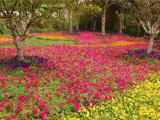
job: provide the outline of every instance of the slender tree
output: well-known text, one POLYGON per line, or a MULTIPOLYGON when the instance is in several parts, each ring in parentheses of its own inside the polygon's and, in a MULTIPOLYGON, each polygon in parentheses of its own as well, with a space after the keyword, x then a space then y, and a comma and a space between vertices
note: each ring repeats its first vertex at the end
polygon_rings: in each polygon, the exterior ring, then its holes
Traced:
POLYGON ((23 50, 24 42, 26 38, 30 28, 32 28, 33 24, 38 23, 43 17, 47 15, 47 14, 44 13, 48 12, 48 13, 50 12, 45 10, 47 10, 47 0, 6 0, 0 0, 0 18, 3 19, 3 20, 10 31, 13 38, 13 42, 17 50, 17 56, 19 61, 23 61, 24 59, 23 50))
POLYGON ((117 0, 92 0, 95 2, 102 8, 102 15, 101 13, 102 19, 101 17, 102 20, 101 33, 103 35, 107 34, 106 33, 106 26, 105 28, 106 24, 106 14, 109 7, 117 2, 117 0))
POLYGON ((131 8, 135 14, 136 17, 140 22, 145 32, 150 36, 150 40, 149 45, 147 50, 147 54, 150 54, 153 48, 154 42, 154 40, 160 32, 160 0, 131 0, 130 2, 132 6, 132 8, 131 8))
POLYGON ((69 19, 68 23, 69 21, 68 25, 69 31, 68 29, 69 33, 73 34, 72 33, 74 32, 73 27, 75 22, 77 22, 77 27, 79 30, 79 25, 78 27, 79 23, 80 11, 80 3, 84 1, 82 0, 66 0, 68 1, 62 0, 61 3, 62 4, 64 5, 64 8, 68 10, 68 19, 69 17, 68 21, 69 19), (75 18, 76 16, 76 20, 75 18))

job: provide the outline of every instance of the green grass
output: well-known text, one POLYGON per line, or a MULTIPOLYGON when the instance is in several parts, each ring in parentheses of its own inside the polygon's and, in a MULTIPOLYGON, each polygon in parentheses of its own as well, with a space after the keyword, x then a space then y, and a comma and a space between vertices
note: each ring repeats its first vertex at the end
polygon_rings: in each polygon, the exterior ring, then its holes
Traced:
MULTIPOLYGON (((25 46, 40 46, 55 45, 68 45, 75 44, 75 41, 71 40, 51 40, 36 38, 27 38, 25 42, 25 46)), ((12 48, 15 46, 12 44, 8 44, 4 45, 0 45, 0 48, 12 48)))
POLYGON ((23 69, 22 68, 18 68, 16 69, 11 72, 7 71, 7 69, 3 69, 3 74, 4 76, 15 77, 13 76, 22 77, 23 75, 23 69))

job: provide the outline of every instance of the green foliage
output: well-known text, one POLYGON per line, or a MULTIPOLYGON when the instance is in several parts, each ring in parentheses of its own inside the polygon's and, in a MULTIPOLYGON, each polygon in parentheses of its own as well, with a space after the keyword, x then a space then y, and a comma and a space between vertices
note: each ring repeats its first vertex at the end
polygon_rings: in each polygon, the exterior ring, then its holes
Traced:
POLYGON ((65 22, 66 22, 63 18, 57 17, 53 17, 53 21, 52 19, 53 22, 51 23, 53 28, 55 28, 57 30, 65 30, 65 22))
POLYGON ((3 14, 0 14, 0 18, 4 19, 3 20, 3 23, 9 28, 13 37, 20 36, 27 34, 30 28, 32 28, 33 25, 38 23, 45 18, 46 18, 51 15, 50 14, 51 12, 49 8, 49 2, 48 2, 45 0, 12 0, 8 0, 7 2, 4 0, 1 1, 3 2, 0 2, 0 12, 3 14), (7 12, 4 12, 5 11, 7 12))
POLYGON ((99 6, 95 4, 90 3, 88 4, 83 4, 82 8, 83 10, 83 14, 87 14, 92 16, 96 16, 99 15, 102 10, 99 6))

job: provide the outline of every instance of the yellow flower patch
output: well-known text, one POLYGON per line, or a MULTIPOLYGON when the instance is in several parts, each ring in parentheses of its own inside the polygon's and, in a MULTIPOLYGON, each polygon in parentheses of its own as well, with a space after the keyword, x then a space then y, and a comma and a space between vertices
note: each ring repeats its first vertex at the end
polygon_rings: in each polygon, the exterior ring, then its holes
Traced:
POLYGON ((126 46, 130 45, 141 44, 145 42, 134 42, 122 41, 119 41, 115 42, 109 45, 114 46, 126 46))
POLYGON ((70 46, 75 47, 79 47, 86 48, 84 47, 95 48, 100 48, 111 47, 109 46, 113 47, 124 46, 126 46, 138 44, 144 44, 144 42, 135 42, 121 41, 117 41, 119 42, 115 42, 110 44, 98 44, 92 45, 94 44, 88 45, 70 45, 70 46))
POLYGON ((46 39, 53 40, 63 40, 68 39, 66 37, 58 35, 45 35, 43 36, 38 36, 36 37, 46 39))
POLYGON ((0 36, 0 42, 8 42, 12 41, 12 39, 8 37, 2 36, 0 36))

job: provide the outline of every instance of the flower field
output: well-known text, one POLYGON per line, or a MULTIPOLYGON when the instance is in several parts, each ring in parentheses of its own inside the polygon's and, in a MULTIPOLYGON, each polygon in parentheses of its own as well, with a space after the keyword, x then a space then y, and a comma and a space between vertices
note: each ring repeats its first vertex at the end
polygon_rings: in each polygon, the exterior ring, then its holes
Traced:
POLYGON ((122 119, 120 120, 132 119, 136 120, 145 119, 150 120, 148 119, 157 120, 160 118, 160 82, 160 73, 158 72, 156 73, 148 74, 144 82, 134 88, 132 88, 121 93, 119 97, 115 96, 112 100, 105 103, 102 103, 96 106, 90 105, 89 109, 83 108, 79 110, 78 115, 77 113, 73 116, 75 117, 67 117, 63 119, 68 119, 72 120, 72 119, 76 120, 85 119, 94 119, 96 120, 103 119, 107 118, 109 120, 113 120, 122 119))
MULTIPOLYGON (((126 97, 130 92, 125 92, 126 90, 136 86, 143 81, 148 74, 160 70, 160 54, 159 43, 156 44, 153 52, 147 57, 145 52, 148 46, 147 42, 140 38, 135 38, 122 35, 116 35, 108 34, 105 36, 100 36, 98 32, 80 32, 76 35, 69 35, 62 32, 55 33, 41 33, 31 34, 28 36, 32 37, 48 39, 54 39, 76 40, 75 44, 67 45, 32 46, 24 47, 24 54, 26 58, 26 62, 20 63, 16 63, 16 50, 13 48, 1 48, 0 53, 0 118, 5 119, 45 119, 59 119, 66 114, 72 112, 81 111, 81 108, 90 109, 88 105, 92 104, 93 105, 114 100, 114 96, 125 93, 126 97)), ((157 78, 157 83, 159 83, 159 78, 157 78)), ((152 108, 150 112, 153 112, 152 108)), ((115 109, 120 109, 116 107, 115 109)), ((117 113, 118 115, 122 113, 117 113)))

